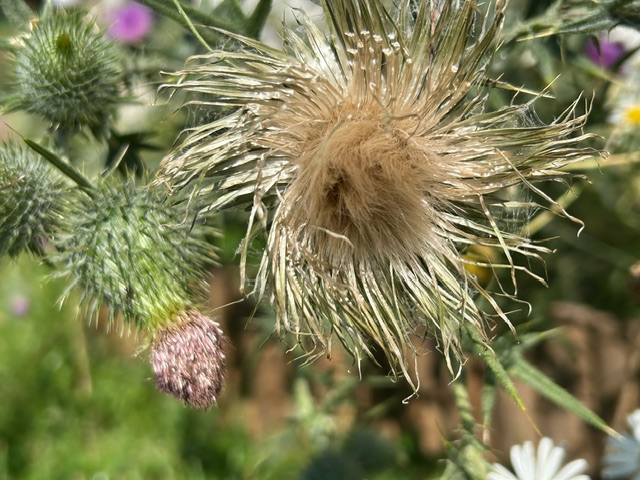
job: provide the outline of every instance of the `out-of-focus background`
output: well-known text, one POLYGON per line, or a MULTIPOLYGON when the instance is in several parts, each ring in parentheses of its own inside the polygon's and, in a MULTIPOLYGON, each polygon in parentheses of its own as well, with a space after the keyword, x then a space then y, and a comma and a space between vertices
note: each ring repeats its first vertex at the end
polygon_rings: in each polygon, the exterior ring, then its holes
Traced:
MULTIPOLYGON (((451 379, 435 345, 419 360, 420 396, 404 403, 412 391, 403 381, 391 382, 383 368, 364 362, 361 373, 337 348, 332 360, 322 359, 308 365, 273 334, 274 321, 268 308, 239 300, 236 247, 244 232, 241 222, 228 217, 221 246, 223 265, 211 272, 210 308, 231 340, 227 353, 229 374, 217 408, 207 412, 193 411, 156 391, 147 353, 125 329, 106 330, 105 322, 87 323, 74 292, 62 307, 57 303, 66 286, 64 279, 50 279, 53 268, 25 255, 14 261, 0 259, 0 479, 360 479, 439 479, 447 446, 456 438, 459 419, 450 385, 451 379)), ((524 212, 537 222, 534 236, 556 251, 532 268, 547 279, 548 288, 527 277, 519 278, 519 297, 531 304, 531 315, 525 305, 509 317, 523 331, 557 330, 528 353, 529 360, 617 429, 626 429, 625 416, 640 406, 640 269, 629 271, 640 256, 640 60, 635 53, 640 36, 632 27, 619 27, 590 36, 575 34, 544 36, 506 43, 495 59, 492 75, 512 84, 539 91, 547 87, 554 99, 540 98, 535 109, 542 121, 552 122, 582 94, 584 100, 577 109, 591 109, 585 130, 599 134, 592 147, 611 151, 610 158, 576 171, 588 178, 573 180, 566 209, 586 225, 578 237, 580 226, 560 217, 540 218, 537 212, 524 212)), ((141 95, 139 103, 120 115, 121 132, 160 125, 153 140, 156 149, 143 153, 148 162, 156 162, 170 147, 184 118, 156 92, 160 69, 179 69, 186 55, 193 52, 179 26, 151 14, 147 30, 131 41, 114 34, 134 66, 147 68, 149 76, 134 87, 141 95)), ((495 461, 507 461, 510 445, 539 437, 538 431, 564 444, 570 458, 587 458, 592 478, 598 479, 605 435, 540 397, 525 385, 516 384, 529 412, 525 414, 506 396, 498 400, 491 427, 479 435, 494 449, 495 461)), ((321 11, 315 3, 290 0, 277 5, 263 38, 277 45, 280 17, 294 23, 296 7, 321 21, 321 11)), ((546 11, 550 1, 519 0, 511 2, 505 32, 516 32, 519 24, 546 11)), ((479 408, 486 371, 479 359, 468 359, 465 378, 473 408, 479 408)), ((114 12, 132 2, 116 0, 86 2, 59 0, 59 4, 83 3, 92 10, 105 30, 114 25, 114 12)), ((24 135, 45 128, 21 113, 0 117, 0 138, 10 138, 13 129, 24 135)), ((496 91, 489 99, 488 108, 498 108, 512 101, 513 91, 496 91)), ((103 155, 102 147, 81 142, 73 147, 86 156, 103 155)), ((8 39, 16 32, 0 18, 0 35, 8 39)), ((9 72, 8 55, 0 51, 0 72, 9 72)), ((550 184, 545 190, 556 198, 565 188, 550 184)), ((0 75, 0 91, 10 88, 10 75, 0 75)), ((528 101, 532 97, 521 93, 516 101, 528 101)))

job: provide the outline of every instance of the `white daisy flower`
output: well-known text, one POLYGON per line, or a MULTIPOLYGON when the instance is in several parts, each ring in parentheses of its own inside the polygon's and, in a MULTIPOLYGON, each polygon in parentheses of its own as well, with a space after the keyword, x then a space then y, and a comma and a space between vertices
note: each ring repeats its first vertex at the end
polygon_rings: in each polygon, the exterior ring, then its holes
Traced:
POLYGON ((640 125, 640 99, 636 92, 631 95, 624 95, 617 106, 613 110, 609 119, 611 123, 622 129, 627 130, 637 129, 640 125))
POLYGON ((604 467, 602 471, 603 478, 608 479, 621 479, 640 480, 640 408, 627 416, 627 421, 633 433, 623 432, 621 438, 607 438, 607 452, 603 458, 604 467))
POLYGON ((555 445, 551 439, 543 436, 538 446, 537 455, 532 442, 528 441, 521 445, 514 445, 510 451, 510 457, 515 473, 511 472, 501 465, 494 464, 493 471, 489 473, 489 480, 589 480, 590 476, 582 474, 588 467, 587 462, 583 459, 574 460, 563 467, 565 452, 563 448, 555 445))

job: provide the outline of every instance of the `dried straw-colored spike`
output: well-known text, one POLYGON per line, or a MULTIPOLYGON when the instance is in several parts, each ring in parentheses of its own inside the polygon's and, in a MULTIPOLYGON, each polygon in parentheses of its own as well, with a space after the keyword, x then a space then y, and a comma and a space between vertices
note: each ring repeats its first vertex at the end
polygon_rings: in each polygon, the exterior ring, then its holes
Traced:
POLYGON ((522 225, 510 225, 520 211, 554 203, 535 183, 562 178, 559 168, 594 153, 580 146, 585 116, 575 116, 573 107, 551 125, 542 125, 533 112, 533 102, 485 112, 486 69, 497 45, 506 2, 496 1, 481 19, 475 0, 404 2, 390 13, 376 0, 323 1, 329 28, 328 36, 300 12, 301 29, 284 31, 285 51, 278 51, 256 41, 229 34, 247 47, 242 52, 215 51, 191 60, 172 87, 206 96, 197 104, 238 109, 216 121, 194 127, 180 148, 165 159, 159 177, 179 188, 197 184, 200 193, 211 196, 211 209, 250 208, 251 214, 245 243, 240 252, 245 266, 250 239, 262 228, 268 241, 254 287, 258 296, 269 296, 276 309, 280 331, 293 333, 316 354, 329 350, 334 334, 359 360, 377 348, 385 354, 393 372, 411 379, 412 336, 427 331, 437 338, 453 373, 457 372, 461 361, 460 326, 469 324, 487 344, 486 313, 508 319, 492 296, 464 267, 470 262, 463 254, 472 245, 502 250, 505 261, 491 267, 511 269, 514 283, 516 270, 529 271, 516 263, 518 256, 535 258, 546 250, 523 235, 522 225), (482 295, 492 306, 493 312, 481 312, 474 299, 482 295), (527 195, 517 196, 513 187, 527 195))

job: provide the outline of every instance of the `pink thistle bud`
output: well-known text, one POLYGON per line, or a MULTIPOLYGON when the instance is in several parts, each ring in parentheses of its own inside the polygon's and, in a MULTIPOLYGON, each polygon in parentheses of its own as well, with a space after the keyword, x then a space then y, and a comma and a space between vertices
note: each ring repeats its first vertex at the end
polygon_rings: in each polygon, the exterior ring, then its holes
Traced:
POLYGON ((134 43, 144 39, 153 26, 154 20, 152 11, 146 6, 134 2, 126 5, 114 12, 112 19, 113 23, 106 33, 110 38, 117 39, 125 43, 134 43))
POLYGON ((190 310, 178 316, 175 322, 158 330, 153 336, 151 360, 156 377, 156 386, 161 391, 179 398, 186 404, 194 408, 205 410, 214 406, 220 393, 225 372, 225 356, 223 352, 225 337, 218 324, 195 310, 190 310))
POLYGON ((620 61, 626 52, 623 43, 610 41, 605 38, 601 38, 598 43, 597 43, 590 39, 585 46, 585 53, 590 60, 595 64, 601 67, 608 69, 612 68, 616 63, 620 61))
POLYGON ((21 318, 25 316, 29 313, 30 307, 29 301, 26 297, 22 296, 15 296, 11 301, 11 311, 15 317, 21 318))

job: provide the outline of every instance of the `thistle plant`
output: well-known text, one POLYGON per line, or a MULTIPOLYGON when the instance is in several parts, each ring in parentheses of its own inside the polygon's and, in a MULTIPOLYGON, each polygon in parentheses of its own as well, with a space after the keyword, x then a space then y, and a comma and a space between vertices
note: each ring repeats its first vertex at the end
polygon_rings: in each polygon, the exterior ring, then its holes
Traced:
POLYGON ((152 361, 159 389, 172 394, 194 407, 205 409, 214 405, 221 388, 224 369, 223 334, 216 323, 197 311, 198 299, 206 273, 205 268, 215 261, 215 253, 206 240, 212 229, 199 221, 188 199, 177 195, 169 197, 163 186, 141 187, 131 181, 106 180, 100 182, 95 189, 81 195, 67 208, 65 230, 55 241, 60 254, 51 257, 59 266, 59 275, 70 276, 69 290, 79 286, 91 315, 97 315, 101 305, 106 305, 111 322, 120 315, 125 321, 148 333, 150 338, 152 361))
POLYGON ((575 105, 549 125, 542 124, 533 113, 534 100, 486 111, 487 68, 496 48, 506 2, 496 1, 482 17, 475 1, 404 2, 391 12, 378 1, 355 0, 347 2, 322 1, 329 31, 328 36, 300 12, 298 30, 284 29, 284 52, 232 33, 227 34, 246 47, 236 52, 217 50, 191 59, 168 88, 200 95, 198 102, 229 112, 221 119, 194 127, 182 145, 164 160, 160 175, 175 188, 194 188, 208 199, 214 212, 249 207, 251 214, 242 251, 244 265, 251 240, 262 230, 267 242, 253 289, 258 298, 268 297, 276 310, 279 331, 292 333, 311 354, 329 354, 334 336, 359 360, 383 351, 393 373, 411 380, 411 355, 420 353, 411 338, 427 334, 436 337, 454 375, 463 361, 460 331, 472 329, 472 336, 488 346, 487 317, 495 314, 511 325, 494 298, 465 267, 469 265, 510 269, 515 288, 515 271, 532 272, 517 263, 517 257, 534 258, 546 250, 503 220, 514 210, 545 206, 567 214, 537 186, 538 182, 563 178, 560 168, 594 153, 580 144, 589 136, 580 131, 587 117, 575 114, 575 105), (504 262, 490 264, 464 255, 468 249, 481 247, 502 252, 504 262), (529 196, 512 197, 512 186, 526 189, 529 196), (492 307, 487 311, 480 308, 479 297, 492 307))
POLYGON ((13 40, 15 93, 6 101, 6 108, 10 111, 18 108, 43 117, 55 128, 72 131, 87 127, 97 134, 106 135, 105 127, 114 113, 116 105, 120 101, 120 62, 114 45, 99 32, 94 22, 87 20, 83 11, 66 12, 51 7, 40 17, 32 21, 29 32, 19 36, 13 40))
POLYGON ((39 142, 25 138, 25 147, 9 144, 0 151, 0 214, 0 253, 14 256, 27 249, 45 256, 48 263, 58 268, 54 275, 69 278, 67 293, 79 289, 89 318, 97 318, 106 310, 109 325, 118 322, 143 333, 150 348, 158 388, 179 398, 195 408, 206 409, 215 404, 222 385, 225 367, 224 336, 217 323, 199 311, 208 267, 215 263, 216 255, 210 241, 215 231, 205 223, 199 204, 185 195, 169 195, 165 187, 143 185, 135 173, 119 167, 137 136, 113 134, 111 120, 123 98, 120 89, 122 60, 114 44, 105 37, 82 9, 67 11, 47 6, 40 16, 30 21, 28 33, 17 36, 11 47, 15 83, 5 106, 7 111, 20 109, 46 118, 52 126, 39 142), (96 179, 87 178, 66 156, 70 137, 87 127, 100 140, 112 135, 111 140, 131 139, 120 147, 112 144, 96 179))
MULTIPOLYGON (((554 86, 534 90, 514 87, 496 73, 495 53, 517 40, 565 32, 590 33, 619 21, 633 22, 637 1, 585 2, 559 0, 541 16, 503 28, 507 11, 506 0, 401 0, 320 0, 327 26, 318 26, 302 11, 296 11, 296 28, 284 27, 282 49, 258 41, 272 1, 260 0, 250 14, 235 0, 192 2, 181 0, 138 0, 144 5, 185 27, 179 48, 164 57, 157 50, 146 58, 157 23, 142 22, 140 31, 124 32, 104 23, 106 37, 82 8, 60 9, 48 2, 39 14, 12 0, 0 0, 4 14, 22 23, 12 41, 0 44, 10 55, 10 92, 3 97, 3 111, 17 111, 45 119, 48 127, 0 148, 0 255, 16 256, 30 250, 68 284, 62 300, 78 296, 89 318, 134 331, 148 350, 158 389, 199 410, 217 405, 225 378, 227 340, 219 324, 205 313, 203 296, 210 267, 217 263, 218 226, 242 221, 243 242, 224 241, 238 247, 242 293, 274 306, 276 331, 311 358, 332 353, 338 343, 351 353, 358 368, 369 357, 414 394, 420 393, 418 359, 435 341, 453 378, 464 376, 450 387, 460 419, 459 438, 446 445, 449 461, 442 478, 469 478, 514 475, 489 463, 489 428, 497 390, 500 386, 525 410, 512 382, 513 377, 603 432, 612 433, 603 420, 531 363, 526 353, 548 338, 547 332, 526 332, 509 313, 512 301, 527 302, 518 296, 518 276, 544 281, 531 265, 551 250, 530 236, 551 213, 581 223, 564 209, 573 196, 570 171, 604 156, 587 126, 589 110, 598 106, 573 93, 548 123, 539 119, 535 111, 554 86), (120 131, 113 124, 138 88, 160 71, 175 71, 175 52, 193 54, 182 69, 164 80, 171 112, 180 100, 198 111, 186 119, 181 113, 142 122, 138 131, 120 131), (488 366, 481 395, 468 389, 466 359, 475 354, 488 366), (170 138, 158 159, 152 155, 167 132, 170 138), (535 210, 545 212, 529 222, 535 210)), ((309 453, 308 476, 330 467, 346 472, 375 469, 351 461, 367 452, 339 442, 325 430, 325 449, 309 453)), ((544 440, 537 458, 558 470, 560 451, 544 440)), ((340 380, 335 397, 354 397, 356 379, 340 380)), ((560 476, 585 468, 581 462, 560 471, 560 476)), ((331 409, 320 402, 313 412, 331 409)), ((331 415, 321 412, 322 428, 331 415)), ((528 475, 515 464, 516 476, 528 475)), ((305 403, 315 401, 310 388, 305 403)))

